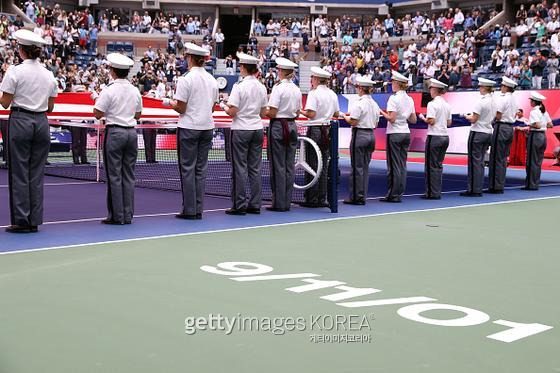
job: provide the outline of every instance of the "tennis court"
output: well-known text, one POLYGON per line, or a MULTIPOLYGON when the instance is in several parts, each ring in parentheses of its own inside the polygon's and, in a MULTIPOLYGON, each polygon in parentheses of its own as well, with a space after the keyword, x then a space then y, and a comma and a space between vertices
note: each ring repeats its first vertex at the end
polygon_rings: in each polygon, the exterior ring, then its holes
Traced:
MULTIPOLYGON (((543 170, 542 187, 538 192, 521 191, 525 171, 509 169, 506 194, 471 198, 457 196, 466 186, 466 167, 459 165, 445 165, 444 198, 438 201, 423 201, 423 164, 410 162, 406 196, 402 204, 384 204, 377 201, 386 192, 385 161, 372 161, 368 205, 360 206, 341 205, 338 215, 326 209, 306 209, 295 206, 290 213, 263 212, 260 216, 229 217, 222 212, 231 204, 226 197, 207 197, 204 220, 184 222, 173 218, 181 203, 177 192, 138 188, 136 194, 136 217, 133 225, 117 227, 98 224, 105 212, 105 184, 51 177, 45 179, 45 224, 38 235, 2 235, 0 243, 0 319, 4 330, 0 338, 0 372, 97 372, 101 371, 170 372, 284 372, 288 371, 363 372, 560 372, 558 317, 560 286, 557 215, 560 208, 560 172, 543 170)), ((6 170, 0 170, 0 226, 9 224, 6 170)), ((339 199, 346 197, 349 161, 343 156, 339 199)))

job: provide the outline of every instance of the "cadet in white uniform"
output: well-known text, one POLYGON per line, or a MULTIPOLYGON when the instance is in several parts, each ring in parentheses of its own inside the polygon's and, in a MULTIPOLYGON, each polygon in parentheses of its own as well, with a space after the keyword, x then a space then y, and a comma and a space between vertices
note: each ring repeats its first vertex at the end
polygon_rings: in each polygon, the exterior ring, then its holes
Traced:
POLYGON ((484 181, 484 157, 491 143, 493 129, 492 124, 497 112, 492 93, 495 82, 484 78, 478 78, 478 84, 481 95, 471 115, 466 115, 465 118, 472 123, 468 141, 468 186, 467 191, 460 193, 461 196, 472 197, 482 197, 484 181))
MULTIPOLYGON (((301 111, 302 115, 309 118, 306 136, 316 142, 321 152, 322 160, 322 168, 320 178, 316 184, 305 191, 305 202, 300 203, 301 206, 314 208, 328 206, 327 200, 328 188, 328 174, 330 145, 329 132, 331 119, 339 116, 339 108, 338 97, 332 90, 328 88, 328 82, 332 76, 331 73, 319 67, 313 66, 311 69, 311 83, 312 89, 308 94, 305 109, 301 111)), ((307 145, 306 150, 306 159, 309 165, 312 169, 317 170, 318 162, 317 156, 313 147, 307 145)), ((306 183, 308 183, 313 179, 312 175, 306 173, 306 183)))
POLYGON ((50 146, 50 135, 46 112, 51 112, 54 106, 54 99, 57 95, 57 84, 52 72, 48 71, 38 60, 46 41, 31 31, 22 29, 13 33, 19 44, 18 53, 24 61, 18 65, 9 67, 0 86, 1 96, 0 103, 5 109, 11 105, 8 134, 4 138, 8 143, 8 150, 9 188, 11 224, 5 231, 16 233, 38 232, 38 225, 43 224, 43 185, 44 169, 50 146))
POLYGON ((407 123, 416 123, 417 119, 413 100, 406 92, 408 85, 408 78, 396 71, 392 71, 392 88, 395 93, 389 97, 386 112, 381 110, 381 114, 387 119, 387 148, 386 152, 387 156, 388 176, 388 193, 386 197, 381 199, 382 202, 392 202, 399 203, 406 189, 407 167, 407 156, 410 143, 410 130, 407 123))
POLYGON ((262 184, 261 171, 263 138, 264 138, 262 117, 266 115, 267 97, 267 89, 255 76, 258 72, 259 59, 243 53, 238 53, 241 75, 243 79, 234 85, 226 105, 221 102, 221 106, 227 114, 233 118, 231 126, 231 142, 232 186, 231 195, 233 206, 224 212, 232 215, 259 214, 262 200, 262 184), (251 194, 248 200, 246 194, 246 182, 248 178, 251 194))
POLYGON ((425 152, 425 174, 426 194, 421 198, 437 200, 441 199, 442 183, 443 163, 447 149, 449 145, 448 126, 452 124, 451 106, 442 98, 448 85, 433 78, 430 81, 430 94, 433 100, 428 103, 426 118, 421 114, 420 118, 428 123, 428 128, 425 152))
POLYGON ((94 107, 94 115, 98 120, 105 116, 105 131, 103 151, 105 169, 107 180, 107 199, 108 217, 101 223, 114 225, 131 224, 134 212, 135 165, 137 160, 137 138, 136 125, 142 110, 142 99, 139 91, 127 79, 130 68, 134 65, 134 61, 127 57, 118 53, 112 53, 107 56, 107 60, 111 68, 111 77, 115 80, 102 90, 96 99, 94 107))
POLYGON ((546 132, 548 127, 552 127, 552 123, 543 103, 546 97, 536 92, 531 92, 530 103, 533 108, 530 113, 529 121, 530 127, 527 142, 526 177, 524 190, 538 190, 539 187, 542 163, 547 143, 546 132))
POLYGON ((218 101, 218 85, 216 79, 205 70, 204 66, 206 57, 210 55, 208 50, 192 43, 186 43, 189 71, 186 75, 178 78, 174 100, 164 99, 162 104, 169 105, 180 114, 177 135, 177 145, 183 204, 181 213, 177 214, 177 218, 194 220, 202 218, 204 193, 208 160, 208 154, 212 144, 214 124, 213 115, 214 106, 218 101))
POLYGON ((374 130, 378 124, 380 116, 380 108, 371 96, 374 83, 371 79, 359 76, 356 80, 358 87, 358 100, 351 105, 349 114, 344 116, 344 120, 352 126, 352 134, 350 146, 351 166, 351 171, 349 183, 349 198, 343 201, 345 204, 358 205, 365 205, 367 197, 369 178, 369 166, 372 154, 375 148, 375 141, 374 130))
POLYGON ((281 81, 273 87, 268 104, 267 116, 271 118, 268 133, 268 158, 270 162, 272 195, 272 206, 267 207, 267 210, 281 212, 290 211, 293 187, 295 177, 294 168, 298 134, 295 121, 302 107, 302 98, 301 91, 292 81, 293 74, 297 64, 285 58, 280 57, 275 60, 281 81))
POLYGON ((518 84, 510 78, 502 77, 501 90, 500 94, 495 97, 497 113, 493 134, 489 163, 489 189, 485 190, 486 193, 497 194, 503 194, 506 180, 506 174, 510 149, 513 139, 514 130, 513 127, 518 107, 513 94, 515 88, 518 84))

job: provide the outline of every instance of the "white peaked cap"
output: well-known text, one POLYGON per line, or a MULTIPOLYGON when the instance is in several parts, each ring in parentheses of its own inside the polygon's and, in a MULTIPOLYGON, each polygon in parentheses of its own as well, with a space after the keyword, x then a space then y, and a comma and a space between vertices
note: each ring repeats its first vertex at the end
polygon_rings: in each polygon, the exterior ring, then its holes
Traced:
POLYGON ((449 86, 448 85, 436 79, 432 78, 428 81, 430 82, 430 87, 440 88, 445 89, 449 86))
POLYGON ((366 77, 362 76, 358 76, 356 79, 356 83, 360 86, 362 86, 369 87, 374 85, 374 82, 370 79, 366 77))
POLYGON ((291 61, 291 60, 281 57, 277 57, 275 61, 276 62, 277 68, 289 70, 291 70, 295 69, 298 65, 291 61))
POLYGON ((13 33, 14 38, 15 37, 19 44, 29 46, 33 45, 36 46, 41 47, 47 44, 47 41, 41 37, 37 34, 29 30, 25 29, 20 29, 13 33))
POLYGON ((128 57, 122 54, 118 53, 112 53, 108 55, 107 56, 107 60, 109 64, 112 68, 121 69, 129 69, 134 65, 134 61, 128 57))
POLYGON ((531 99, 532 99, 539 102, 546 100, 546 97, 541 94, 537 92, 533 91, 532 93, 531 91, 531 99))
POLYGON ((239 59, 239 63, 242 64, 249 64, 256 65, 259 63, 259 59, 247 54, 243 53, 237 53, 237 58, 239 59))
POLYGON ((208 49, 204 48, 201 47, 193 43, 189 42, 185 44, 187 54, 202 56, 208 56, 210 53, 208 49))
POLYGON ((408 77, 407 77, 396 71, 392 71, 391 79, 397 81, 405 83, 408 83, 409 81, 408 77))
POLYGON ((493 87, 497 84, 496 83, 495 81, 480 77, 478 79, 478 85, 481 86, 493 87))
POLYGON ((311 68, 311 75, 320 78, 329 78, 331 77, 331 73, 319 67, 315 66, 314 66, 312 67, 311 68))
POLYGON ((514 88, 517 86, 517 82, 507 77, 502 77, 502 79, 501 84, 508 87, 513 88, 514 88))

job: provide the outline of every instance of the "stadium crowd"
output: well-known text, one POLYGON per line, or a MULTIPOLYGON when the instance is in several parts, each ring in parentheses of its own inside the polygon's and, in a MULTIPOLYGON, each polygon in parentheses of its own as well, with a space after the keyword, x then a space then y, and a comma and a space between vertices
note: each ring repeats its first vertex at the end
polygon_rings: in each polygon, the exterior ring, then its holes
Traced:
MULTIPOLYGON (((482 30, 480 26, 497 14, 496 10, 475 8, 468 11, 457 8, 440 13, 427 14, 419 12, 395 19, 390 15, 370 19, 350 16, 334 17, 318 17, 312 21, 309 17, 272 19, 265 24, 259 18, 254 25, 253 32, 246 45, 247 52, 259 58, 262 82, 271 90, 277 78, 274 66, 276 57, 285 57, 297 61, 310 58, 319 58, 323 67, 332 73, 332 88, 339 93, 356 93, 356 78, 364 74, 376 82, 375 91, 385 91, 391 70, 397 70, 409 77, 411 89, 424 89, 424 83, 433 77, 448 84, 452 90, 473 88, 473 74, 503 74, 517 81, 522 88, 557 88, 560 46, 560 23, 557 4, 548 5, 546 0, 540 3, 518 8, 515 24, 496 25, 493 29, 482 30), (268 45, 259 45, 258 36, 274 36, 268 45), (388 37, 393 37, 399 42, 390 44, 388 37)), ((222 57, 225 36, 219 29, 212 33, 213 21, 209 18, 202 21, 196 16, 182 15, 160 11, 153 17, 147 12, 130 14, 122 10, 101 10, 94 16, 87 8, 69 12, 62 10, 58 4, 51 8, 29 0, 21 6, 26 15, 36 23, 35 31, 50 43, 42 60, 56 77, 61 91, 73 91, 100 90, 109 80, 108 70, 103 56, 97 53, 98 32, 111 31, 166 33, 170 37, 167 50, 147 50, 141 60, 142 66, 132 80, 143 93, 161 98, 170 96, 178 77, 187 71, 181 35, 197 34, 203 36, 202 46, 210 50, 218 58, 222 57), (76 61, 80 53, 94 56, 85 66, 76 61)), ((10 64, 19 63, 12 34, 24 25, 20 17, 11 20, 2 15, 0 22, 0 79, 10 64)), ((235 56, 230 55, 225 58, 226 73, 235 74, 235 56)))

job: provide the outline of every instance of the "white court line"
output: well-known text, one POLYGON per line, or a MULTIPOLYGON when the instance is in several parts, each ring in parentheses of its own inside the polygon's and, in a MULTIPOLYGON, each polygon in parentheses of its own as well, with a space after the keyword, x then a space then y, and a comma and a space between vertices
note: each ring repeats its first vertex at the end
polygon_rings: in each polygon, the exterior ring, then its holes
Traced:
MULTIPOLYGON (((82 185, 99 184, 99 183, 94 181, 88 182, 89 181, 85 181, 81 182, 74 182, 54 183, 45 183, 42 185, 47 186, 63 186, 78 185, 82 185)), ((8 185, 0 185, 0 188, 7 188, 10 186, 8 185)))
POLYGON ((0 252, 0 255, 6 255, 64 249, 71 248, 95 246, 100 245, 133 242, 160 239, 192 236, 201 235, 259 229, 277 227, 290 226, 298 224, 311 224, 316 223, 347 220, 364 218, 377 217, 414 213, 449 210, 467 208, 509 204, 515 203, 556 199, 560 198, 560 196, 550 196, 548 197, 541 197, 525 199, 492 202, 477 204, 471 204, 455 206, 422 209, 390 212, 374 214, 369 214, 353 216, 318 219, 312 220, 270 224, 257 226, 230 228, 216 230, 196 232, 181 233, 144 237, 88 243, 66 245, 32 249, 26 249, 17 251, 5 252, 0 252))
MULTIPOLYGON (((68 224, 98 221, 105 219, 105 217, 96 217, 94 218, 89 218, 66 220, 61 220, 44 222, 43 225, 47 225, 68 224)), ((171 212, 169 213, 163 213, 149 214, 135 215, 133 219, 142 218, 158 217, 167 216, 171 216, 177 214, 177 212, 171 212)), ((225 211, 228 208, 221 208, 217 209, 213 209, 203 210, 204 213, 225 211)), ((416 197, 424 195, 426 193, 417 193, 415 194, 406 194, 402 197, 416 197)), ((464 191, 464 189, 459 190, 449 191, 443 191, 442 194, 446 194, 459 193, 464 191)), ((548 184, 542 184, 541 187, 552 186, 560 186, 560 183, 552 183, 548 184)), ((367 197, 366 200, 378 200, 386 196, 367 197)), ((505 189, 519 189, 521 186, 512 186, 510 187, 505 187, 505 189)), ((8 224, 0 227, 0 229, 8 228, 8 224)), ((339 199, 338 201, 339 203, 344 201, 344 199, 339 199)))

